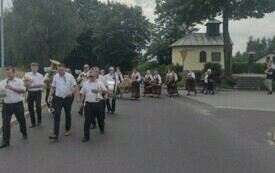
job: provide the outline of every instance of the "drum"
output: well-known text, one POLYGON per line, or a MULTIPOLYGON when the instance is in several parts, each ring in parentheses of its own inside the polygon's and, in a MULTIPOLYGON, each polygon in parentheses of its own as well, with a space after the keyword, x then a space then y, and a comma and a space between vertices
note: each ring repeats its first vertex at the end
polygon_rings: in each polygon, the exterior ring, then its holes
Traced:
POLYGON ((116 81, 107 81, 108 86, 109 98, 116 99, 117 88, 117 84, 116 81))

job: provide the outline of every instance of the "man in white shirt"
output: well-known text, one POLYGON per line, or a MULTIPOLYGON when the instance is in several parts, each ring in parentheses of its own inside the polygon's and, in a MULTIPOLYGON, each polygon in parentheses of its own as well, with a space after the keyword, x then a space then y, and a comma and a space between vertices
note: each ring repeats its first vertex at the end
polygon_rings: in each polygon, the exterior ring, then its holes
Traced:
POLYGON ((110 98, 106 100, 107 112, 108 113, 114 114, 116 106, 116 101, 115 96, 116 98, 115 92, 116 88, 115 88, 119 83, 119 79, 117 75, 115 73, 115 68, 111 66, 109 69, 109 74, 105 75, 105 80, 107 81, 107 85, 110 85, 110 86, 107 86, 108 92, 113 94, 113 98, 110 99, 110 98), (112 86, 113 84, 112 88, 113 87, 112 91, 110 91, 111 88, 111 84, 112 86), (109 103, 112 102, 112 104, 109 103))
POLYGON ((21 95, 26 92, 26 88, 25 88, 23 80, 15 77, 15 68, 9 67, 11 68, 7 68, 6 73, 8 78, 1 81, 0 84, 0 92, 4 94, 6 94, 5 95, 2 112, 2 117, 3 125, 2 123, 3 135, 3 140, 1 146, 0 144, 0 148, 8 147, 10 143, 10 127, 11 129, 10 122, 13 114, 14 114, 20 126, 20 130, 23 135, 23 139, 27 139, 28 137, 26 127, 26 120, 24 114, 24 108, 23 103, 24 97, 21 95))
POLYGON ((97 118, 99 129, 100 127, 101 134, 104 134, 104 122, 102 114, 102 107, 101 100, 107 99, 108 98, 108 94, 107 89, 104 85, 104 84, 101 80, 97 79, 97 75, 95 71, 91 70, 89 76, 90 80, 84 83, 82 88, 80 92, 81 94, 81 98, 80 102, 82 107, 84 106, 84 101, 85 101, 85 107, 84 107, 85 111, 84 135, 84 137, 82 141, 84 143, 90 140, 90 127, 93 119, 97 118))
POLYGON ((67 136, 71 135, 70 129, 71 125, 71 110, 73 95, 76 91, 77 89, 77 85, 76 81, 72 75, 68 73, 65 73, 66 69, 65 65, 61 63, 61 64, 58 65, 58 74, 55 75, 53 79, 49 96, 49 102, 51 102, 54 92, 55 94, 55 103, 54 107, 55 112, 54 119, 54 134, 49 136, 49 139, 58 140, 60 121, 62 108, 64 108, 65 112, 66 121, 65 122, 65 134, 63 135, 67 136))
POLYGON ((27 87, 28 93, 27 102, 28 104, 28 108, 30 115, 31 120, 31 124, 30 128, 32 128, 41 124, 42 118, 41 114, 42 114, 41 104, 43 85, 44 87, 44 79, 42 74, 38 73, 38 64, 36 63, 31 63, 31 72, 26 73, 25 76, 27 76, 31 78, 32 79, 30 82, 26 82, 25 80, 25 86, 27 87), (37 121, 36 123, 36 119, 34 109, 34 102, 36 106, 37 121))

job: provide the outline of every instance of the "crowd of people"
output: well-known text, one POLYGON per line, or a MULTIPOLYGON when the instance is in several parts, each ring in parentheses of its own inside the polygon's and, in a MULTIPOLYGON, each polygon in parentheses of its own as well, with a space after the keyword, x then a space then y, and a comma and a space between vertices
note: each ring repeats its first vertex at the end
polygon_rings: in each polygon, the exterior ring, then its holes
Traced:
MULTIPOLYGON (((3 121, 3 141, 0 147, 1 149, 10 145, 10 123, 13 113, 19 122, 20 130, 24 139, 28 138, 23 102, 24 98, 23 94, 26 93, 26 99, 30 116, 30 124, 29 128, 34 128, 41 125, 42 121, 42 110, 41 106, 42 92, 45 86, 46 92, 45 100, 49 111, 53 116, 53 133, 49 135, 49 139, 53 141, 57 141, 60 134, 60 122, 62 109, 64 109, 65 115, 65 130, 64 135, 69 136, 72 134, 71 129, 71 112, 73 103, 76 98, 79 103, 79 115, 85 115, 84 130, 82 142, 87 142, 90 138, 90 129, 94 129, 99 128, 101 134, 105 133, 105 114, 114 114, 116 110, 116 96, 122 92, 118 86, 125 80, 123 75, 119 67, 109 67, 109 72, 105 75, 105 70, 95 67, 90 68, 88 64, 83 65, 83 70, 76 79, 72 74, 71 70, 61 63, 51 60, 52 65, 52 69, 48 72, 44 76, 38 72, 39 67, 37 63, 31 63, 31 72, 26 73, 23 79, 17 78, 15 68, 11 67, 6 69, 7 79, 0 81, 0 91, 5 94, 2 111, 3 121)), ((144 83, 143 94, 144 97, 149 96, 161 97, 163 81, 157 70, 152 75, 149 69, 143 78, 135 67, 130 75, 131 83, 131 98, 137 101, 140 97, 140 86, 142 82, 144 83)), ((176 72, 169 69, 165 77, 165 85, 167 85, 167 91, 169 98, 173 95, 179 96, 177 85, 179 79, 176 72)), ((195 75, 191 70, 187 76, 186 87, 189 96, 192 91, 196 94, 195 75)), ((211 88, 211 70, 207 70, 207 74, 204 78, 205 84, 205 92, 214 92, 211 88)))

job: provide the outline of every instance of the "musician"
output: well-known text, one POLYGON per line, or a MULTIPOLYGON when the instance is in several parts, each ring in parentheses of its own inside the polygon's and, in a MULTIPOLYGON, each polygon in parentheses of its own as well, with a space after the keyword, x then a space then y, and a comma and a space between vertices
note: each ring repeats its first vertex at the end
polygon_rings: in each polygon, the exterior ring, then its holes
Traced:
POLYGON ((157 96, 158 98, 161 94, 161 87, 162 81, 161 77, 158 72, 159 71, 155 71, 154 74, 153 81, 153 85, 154 83, 152 90, 152 94, 157 96))
MULTIPOLYGON (((124 79, 124 78, 122 73, 120 69, 120 67, 116 67, 116 72, 115 73, 118 77, 120 85, 123 81, 124 79)), ((121 91, 119 86, 117 89, 117 95, 121 94, 121 91)))
POLYGON ((188 94, 186 95, 190 96, 190 92, 193 91, 195 94, 196 96, 197 90, 196 92, 195 77, 195 73, 191 70, 190 69, 187 75, 186 84, 186 89, 188 92, 188 94))
POLYGON ((273 75, 273 70, 274 72, 272 65, 273 67, 273 62, 271 61, 267 63, 267 68, 264 72, 266 75, 266 80, 265 84, 268 90, 268 94, 267 92, 268 95, 272 95, 272 91, 273 75))
POLYGON ((0 82, 0 92, 4 93, 5 95, 2 112, 2 120, 3 140, 1 146, 0 144, 0 148, 8 147, 10 144, 10 132, 11 124, 10 126, 12 115, 14 114, 16 118, 19 123, 20 129, 20 131, 23 135, 23 139, 27 139, 28 137, 26 127, 26 120, 24 114, 24 108, 23 103, 24 97, 21 95, 26 92, 26 88, 25 88, 23 80, 15 77, 15 68, 11 67, 10 67, 6 69, 6 74, 8 78, 1 81, 0 82))
POLYGON ((115 73, 118 77, 120 83, 124 80, 123 75, 120 69, 120 67, 116 67, 116 72, 115 73))
MULTIPOLYGON (((81 89, 82 85, 88 80, 88 76, 89 72, 90 69, 88 64, 85 64, 83 67, 83 72, 80 74, 79 75, 77 79, 76 80, 76 81, 79 85, 79 89, 81 89)), ((83 115, 83 109, 81 106, 78 112, 80 114, 78 115, 83 115)))
POLYGON ((84 143, 90 140, 90 127, 92 120, 93 119, 97 118, 97 119, 101 134, 104 134, 104 122, 102 114, 102 105, 100 102, 101 100, 106 99, 108 98, 108 94, 107 89, 104 85, 104 83, 95 76, 97 76, 96 72, 92 70, 89 76, 90 80, 84 83, 82 88, 80 92, 81 94, 81 103, 83 107, 84 105, 84 100, 85 102, 85 112, 84 133, 84 137, 82 141, 84 143), (104 97, 102 95, 103 93, 104 97))
POLYGON ((57 66, 59 63, 59 62, 54 60, 50 60, 51 64, 51 70, 47 73, 45 74, 44 79, 44 83, 46 86, 46 94, 45 101, 47 104, 49 112, 55 113, 53 112, 52 112, 54 105, 54 99, 52 99, 52 103, 50 104, 48 101, 50 91, 51 87, 52 80, 55 74, 57 74, 57 66))
MULTIPOLYGON (((104 76, 100 74, 100 72, 99 67, 94 67, 89 71, 94 71, 96 75, 96 78, 103 83, 106 88, 107 88, 107 84, 108 85, 106 81, 104 76)), ((106 104, 105 100, 100 100, 101 108, 101 114, 103 118, 103 123, 105 120, 105 114, 106 104)), ((95 117, 92 117, 91 123, 92 125, 91 124, 91 129, 96 129, 97 127, 97 125, 95 117)))
MULTIPOLYGON (((120 83, 119 80, 118 76, 115 73, 115 68, 111 66, 110 68, 109 66, 109 74, 105 75, 105 79, 107 82, 109 86, 109 82, 110 83, 114 83, 114 90, 112 91, 111 92, 109 87, 108 85, 107 88, 110 93, 112 93, 116 94, 115 91, 116 93, 116 89, 115 87, 120 83)), ((111 111, 111 114, 114 114, 116 106, 116 103, 115 94, 113 98, 108 98, 106 101, 107 111, 108 115, 111 111), (110 103, 111 101, 111 105, 110 103)))
POLYGON ((145 95, 148 94, 152 94, 152 87, 151 83, 153 82, 153 76, 151 74, 150 70, 148 70, 147 69, 146 74, 144 77, 144 88, 143 95, 144 93, 143 97, 147 96, 145 95))
POLYGON ((100 75, 103 76, 105 76, 105 70, 103 69, 100 70, 100 75))
POLYGON ((139 72, 138 72, 136 68, 135 69, 134 67, 133 72, 131 76, 132 80, 132 92, 131 97, 136 100, 138 100, 138 99, 140 96, 140 88, 141 76, 139 72))
POLYGON ((180 95, 179 94, 177 88, 177 84, 178 78, 177 73, 176 75, 175 71, 171 71, 169 68, 166 78, 167 78, 167 88, 168 96, 170 97, 174 94, 180 95))
POLYGON ((30 128, 34 128, 37 124, 38 127, 41 123, 42 121, 42 115, 41 117, 42 111, 41 106, 42 92, 44 84, 44 79, 42 74, 38 73, 38 63, 31 63, 31 72, 26 73, 24 78, 25 80, 25 77, 29 77, 33 80, 31 81, 24 81, 28 91, 28 95, 27 99, 29 114, 30 114, 31 124, 30 128), (36 123, 36 119, 34 109, 34 103, 36 107, 37 121, 36 123))
POLYGON ((59 135, 59 130, 62 107, 65 111, 66 122, 65 120, 65 134, 63 135, 67 136, 71 135, 70 129, 71 125, 71 109, 72 95, 76 92, 77 88, 77 84, 75 79, 74 78, 71 74, 65 72, 66 68, 64 64, 60 63, 58 66, 58 71, 59 73, 54 76, 51 87, 49 101, 50 102, 53 96, 54 92, 55 92, 55 108, 54 125, 54 132, 53 134, 49 136, 49 139, 57 140, 59 135))

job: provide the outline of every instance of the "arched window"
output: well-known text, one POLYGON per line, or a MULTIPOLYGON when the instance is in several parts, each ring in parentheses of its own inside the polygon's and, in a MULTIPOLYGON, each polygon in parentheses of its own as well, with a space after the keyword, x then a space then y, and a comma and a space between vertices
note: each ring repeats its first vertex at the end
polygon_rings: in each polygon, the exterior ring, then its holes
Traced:
POLYGON ((205 51, 201 51, 200 54, 200 63, 205 63, 207 60, 207 53, 205 51))

